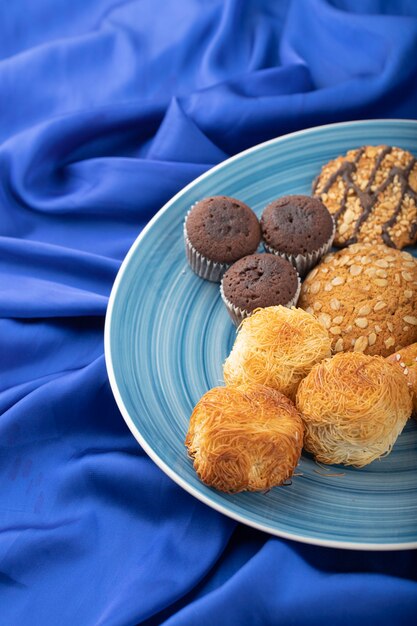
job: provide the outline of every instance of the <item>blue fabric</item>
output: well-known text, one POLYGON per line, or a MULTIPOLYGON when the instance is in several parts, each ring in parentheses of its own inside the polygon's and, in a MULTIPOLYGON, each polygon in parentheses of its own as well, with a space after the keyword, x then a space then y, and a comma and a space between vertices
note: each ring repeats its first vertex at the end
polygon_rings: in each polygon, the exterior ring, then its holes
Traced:
POLYGON ((133 440, 112 398, 103 358, 103 324, 108 296, 121 261, 146 221, 181 187, 224 158, 266 139, 314 125, 344 120, 389 117, 417 118, 417 3, 412 0, 53 0, 16 0, 0 3, 0 624, 7 626, 124 626, 165 624, 171 626, 245 625, 325 626, 415 624, 417 611, 417 552, 380 553, 348 552, 299 544, 271 537, 232 522, 189 496, 160 471, 133 440))

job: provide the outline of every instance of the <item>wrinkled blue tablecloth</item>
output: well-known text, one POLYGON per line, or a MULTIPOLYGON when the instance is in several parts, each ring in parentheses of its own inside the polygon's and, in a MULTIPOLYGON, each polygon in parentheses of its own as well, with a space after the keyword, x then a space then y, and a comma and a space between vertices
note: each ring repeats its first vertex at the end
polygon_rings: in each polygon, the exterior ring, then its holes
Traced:
POLYGON ((340 551, 285 541, 239 525, 201 504, 166 477, 142 451, 128 430, 112 398, 103 358, 103 326, 108 296, 121 261, 146 221, 179 189, 220 160, 264 140, 310 126, 344 120, 383 117, 417 118, 417 3, 410 0, 15 0, 0 4, 0 626, 261 625, 413 625, 417 623, 417 552, 376 553, 340 551))

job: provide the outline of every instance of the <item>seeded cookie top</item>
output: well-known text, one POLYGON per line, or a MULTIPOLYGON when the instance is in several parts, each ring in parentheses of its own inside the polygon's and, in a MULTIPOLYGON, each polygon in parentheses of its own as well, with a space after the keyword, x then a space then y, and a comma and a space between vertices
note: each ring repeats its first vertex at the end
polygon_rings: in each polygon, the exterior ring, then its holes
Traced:
POLYGON ((345 351, 356 351, 387 356, 402 347, 417 341, 417 260, 408 253, 392 249, 384 245, 355 244, 334 254, 328 254, 317 267, 310 272, 303 283, 298 306, 315 315, 329 331, 333 338, 332 348, 334 352, 345 351))
POLYGON ((324 165, 313 185, 313 194, 322 200, 336 221, 336 230, 335 245, 342 247, 358 242, 371 243, 380 243, 400 249, 407 245, 415 243, 417 239, 417 161, 411 153, 398 147, 381 146, 365 146, 348 152, 324 165))
POLYGON ((237 199, 225 196, 213 196, 202 200, 193 206, 186 220, 186 234, 192 246, 206 258, 219 263, 231 263, 248 254, 255 252, 260 242, 260 227, 257 217, 250 207, 237 199))

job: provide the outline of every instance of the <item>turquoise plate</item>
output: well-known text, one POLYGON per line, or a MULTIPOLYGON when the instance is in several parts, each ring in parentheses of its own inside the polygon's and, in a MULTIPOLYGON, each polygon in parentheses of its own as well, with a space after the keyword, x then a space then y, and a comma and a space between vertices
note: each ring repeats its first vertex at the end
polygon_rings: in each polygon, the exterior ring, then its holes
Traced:
POLYGON ((308 543, 346 548, 385 550, 417 547, 417 422, 411 420, 389 456, 360 470, 349 468, 322 468, 306 455, 301 460, 298 475, 293 478, 292 485, 273 489, 267 494, 258 493, 224 494, 208 488, 198 480, 184 445, 190 414, 195 404, 208 389, 222 383, 222 364, 234 341, 235 330, 221 302, 218 285, 199 279, 186 264, 182 235, 183 219, 191 204, 206 196, 223 194, 237 197, 250 205, 260 215, 265 205, 275 197, 294 193, 309 194, 312 181, 323 163, 350 149, 366 144, 390 144, 400 146, 417 154, 417 121, 375 120, 336 124, 302 131, 261 144, 218 165, 187 186, 162 208, 138 237, 123 263, 112 290, 106 319, 105 350, 108 373, 115 398, 127 424, 142 447, 163 471, 191 494, 211 507, 241 522, 276 535, 308 543))

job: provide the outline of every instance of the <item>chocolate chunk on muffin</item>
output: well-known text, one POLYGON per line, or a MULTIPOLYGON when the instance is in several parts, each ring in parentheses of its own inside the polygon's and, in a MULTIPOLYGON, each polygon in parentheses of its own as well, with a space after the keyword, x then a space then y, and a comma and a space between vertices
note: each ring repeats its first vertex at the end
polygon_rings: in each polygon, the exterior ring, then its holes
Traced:
POLYGON ((417 242, 417 160, 411 153, 398 147, 380 145, 376 146, 365 146, 349 151, 324 165, 313 184, 313 195, 321 199, 333 216, 336 224, 336 234, 334 244, 339 247, 344 247, 357 242, 383 244, 399 249, 417 242))
POLYGON ((189 212, 184 223, 184 236, 187 258, 191 267, 196 274, 205 279, 215 282, 219 281, 226 270, 237 260, 256 251, 260 242, 260 226, 257 217, 250 207, 244 203, 234 198, 226 196, 212 196, 204 199, 196 203, 189 212))
POLYGON ((302 195, 293 195, 279 198, 270 203, 265 209, 261 218, 261 229, 265 250, 270 253, 282 256, 292 263, 300 274, 303 275, 318 262, 323 255, 329 250, 332 244, 335 230, 333 220, 329 212, 321 201, 316 198, 302 195))
POLYGON ((253 254, 240 259, 231 266, 223 276, 220 289, 222 298, 233 322, 238 325, 256 309, 277 305, 282 305, 288 307, 295 306, 300 293, 301 283, 298 273, 292 264, 284 258, 271 254, 253 254))

